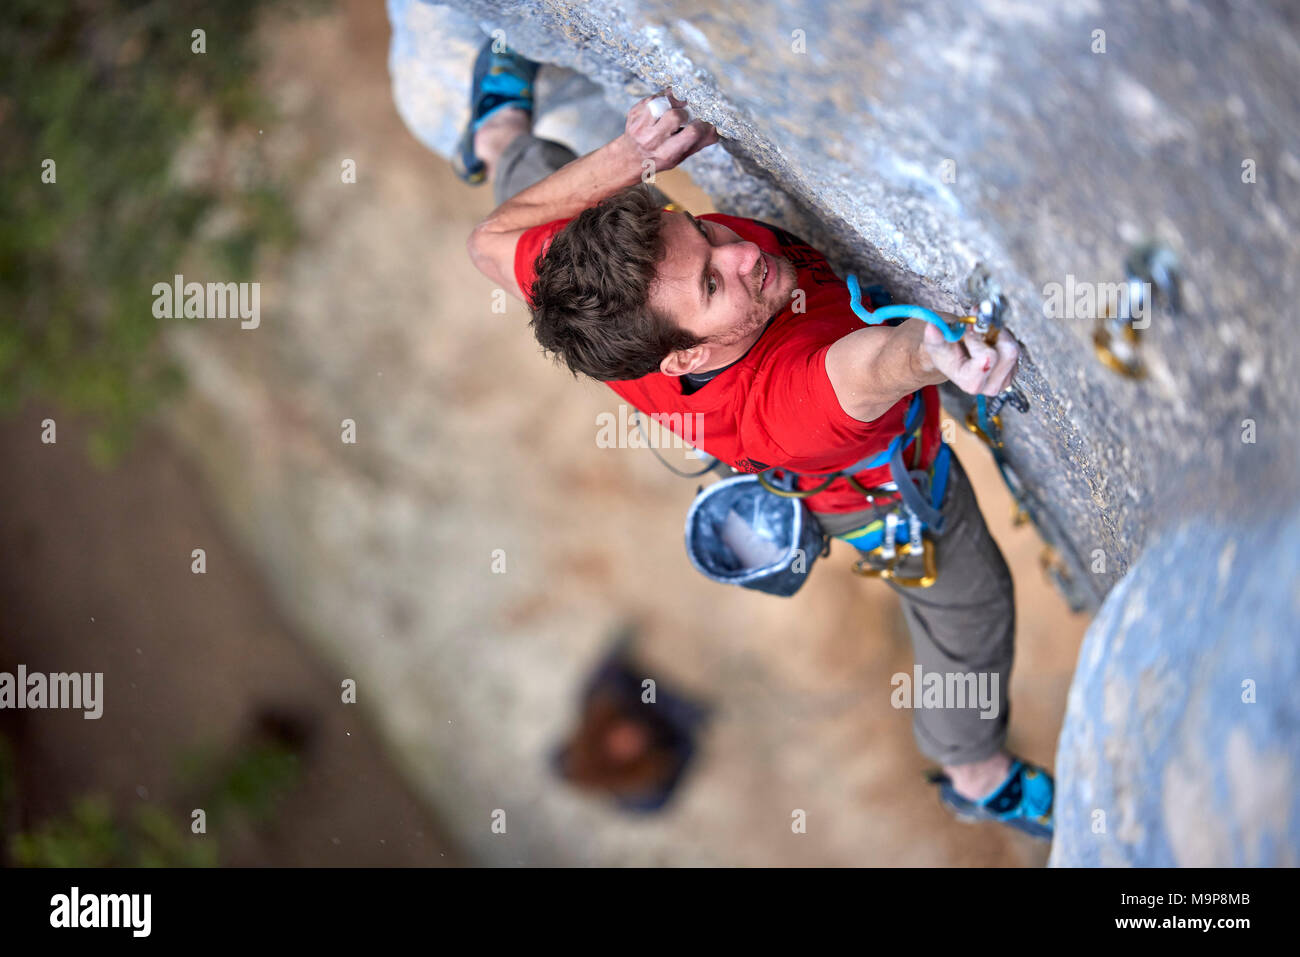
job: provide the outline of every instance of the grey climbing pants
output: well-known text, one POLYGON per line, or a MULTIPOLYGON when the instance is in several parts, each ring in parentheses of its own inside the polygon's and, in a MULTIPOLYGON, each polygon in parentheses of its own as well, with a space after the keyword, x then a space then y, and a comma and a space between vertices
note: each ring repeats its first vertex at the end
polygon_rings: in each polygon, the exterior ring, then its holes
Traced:
MULTIPOLYGON (((890 693, 913 708, 913 731, 921 752, 948 767, 978 761, 996 754, 1005 742, 1008 716, 1007 692, 1014 652, 1015 613, 1012 577, 998 546, 989 533, 968 478, 957 456, 953 453, 942 511, 946 519, 945 534, 935 540, 938 578, 929 588, 905 587, 888 583, 900 597, 912 644, 916 667, 920 666, 922 687, 916 691, 916 671, 907 676, 906 695, 891 686, 890 693), (937 707, 927 706, 924 684, 930 675, 941 676, 944 691, 937 707)), ((817 515, 826 533, 834 535, 847 533, 872 519, 868 513, 817 515)))
MULTIPOLYGON (((913 707, 913 732, 921 753, 945 766, 973 763, 995 755, 1005 742, 1008 716, 1007 690, 1013 661, 1015 615, 1012 579, 1001 552, 990 535, 965 472, 954 453, 942 510, 946 518, 946 533, 937 540, 938 581, 926 589, 889 585, 899 594, 923 683, 933 674, 941 677, 944 692, 937 707, 926 706, 928 696, 923 687, 903 696, 895 686, 880 691, 923 707, 913 707), (950 694, 964 688, 961 697, 950 694)), ((498 205, 577 158, 573 151, 558 143, 522 133, 502 153, 493 186, 498 205)), ((865 524, 869 519, 861 515, 818 515, 827 534, 838 535, 865 524)), ((665 204, 669 198, 655 190, 665 204)), ((915 669, 907 680, 915 682, 915 669)))

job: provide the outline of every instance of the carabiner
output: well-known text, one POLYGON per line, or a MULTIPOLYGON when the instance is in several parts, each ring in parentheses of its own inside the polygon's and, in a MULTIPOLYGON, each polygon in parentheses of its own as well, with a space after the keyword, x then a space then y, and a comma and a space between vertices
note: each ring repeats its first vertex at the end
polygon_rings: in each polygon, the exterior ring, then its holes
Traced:
POLYGON ((897 573, 898 562, 913 553, 911 541, 898 546, 896 556, 883 566, 873 566, 868 563, 870 559, 883 557, 883 545, 869 552, 852 567, 853 572, 862 577, 891 581, 898 586, 907 587, 927 588, 933 585, 937 579, 937 557, 933 542, 929 539, 923 539, 922 549, 923 573, 915 577, 900 577, 897 573))

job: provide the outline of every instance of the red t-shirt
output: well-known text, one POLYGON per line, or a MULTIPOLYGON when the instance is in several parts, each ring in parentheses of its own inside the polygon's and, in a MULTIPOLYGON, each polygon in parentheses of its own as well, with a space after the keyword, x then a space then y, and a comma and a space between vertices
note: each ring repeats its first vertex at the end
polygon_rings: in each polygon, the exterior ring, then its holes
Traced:
MULTIPOLYGON (((701 419, 666 418, 665 423, 687 422, 684 440, 746 473, 779 466, 796 472, 825 473, 849 466, 884 449, 902 428, 910 397, 903 398, 877 419, 867 424, 850 417, 840 405, 826 371, 825 358, 832 343, 864 326, 850 308, 848 289, 817 250, 782 229, 750 219, 708 213, 698 218, 719 222, 768 252, 790 259, 798 271, 797 287, 806 293, 805 312, 795 313, 791 302, 775 318, 744 357, 690 395, 683 394, 681 379, 656 372, 635 380, 606 383, 625 400, 647 416, 701 413, 701 419)), ((535 259, 569 220, 565 219, 535 227, 522 234, 515 253, 515 275, 521 290, 530 296, 535 259)), ((865 509, 869 503, 841 477, 826 490, 805 500, 814 512, 842 513, 865 509)), ((929 467, 940 445, 940 403, 937 388, 929 385, 921 391, 925 406, 920 467, 929 467)), ((886 465, 856 474, 857 481, 868 487, 891 481, 886 465)), ((816 487, 823 479, 801 479, 800 488, 816 487)), ((909 448, 908 467, 916 466, 909 448)))

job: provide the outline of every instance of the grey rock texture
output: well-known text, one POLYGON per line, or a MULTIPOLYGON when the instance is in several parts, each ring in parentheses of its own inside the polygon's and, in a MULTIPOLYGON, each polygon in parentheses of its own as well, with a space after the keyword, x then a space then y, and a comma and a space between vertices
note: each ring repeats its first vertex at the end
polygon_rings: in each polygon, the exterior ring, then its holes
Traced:
POLYGON ((1050 863, 1065 866, 1296 866, 1300 861, 1300 793, 1294 788, 1300 761, 1300 708, 1293 691, 1300 678, 1300 659, 1278 647, 1293 646, 1300 596, 1293 585, 1300 577, 1300 520, 1293 514, 1286 523, 1270 525, 1257 519, 1186 522, 1172 528, 1146 550, 1132 572, 1112 592, 1086 636, 1069 699, 1056 768, 1062 787, 1056 811, 1058 832, 1050 863), (1193 554, 1205 555, 1206 561, 1187 562, 1193 554), (1292 586, 1279 596, 1278 582, 1292 586))
MULTIPOLYGON (((685 166, 723 212, 771 220, 813 241, 838 269, 887 282, 898 300, 957 311, 973 305, 963 286, 976 262, 987 264, 1012 303, 1008 327, 1025 346, 1020 380, 1032 403, 1028 414, 1005 413, 1007 456, 1040 504, 1041 531, 1058 547, 1084 604, 1094 609, 1112 592, 1088 638, 1059 755, 1060 827, 1055 863, 1294 863, 1300 824, 1295 812, 1296 714, 1284 690, 1298 677, 1297 454, 1300 364, 1292 320, 1300 263, 1293 232, 1300 219, 1300 13, 1283 3, 1231 5, 1190 0, 1160 4, 932 0, 926 3, 769 2, 701 5, 683 0, 453 0, 445 29, 472 50, 475 30, 502 29, 513 48, 589 79, 604 95, 549 133, 582 149, 591 130, 619 131, 622 114, 638 96, 669 86, 725 138, 685 166), (1059 318, 1044 310, 1049 283, 1119 283, 1129 251, 1153 238, 1173 249, 1181 263, 1182 309, 1157 308, 1140 348, 1148 375, 1133 381, 1103 367, 1092 349, 1093 317, 1059 318), (1259 704, 1239 703, 1244 678, 1260 682, 1259 704), (1107 810, 1107 834, 1093 835, 1090 814, 1107 810)), ((445 153, 464 117, 417 122, 401 77, 416 69, 397 40, 393 68, 404 115, 428 145, 445 153)), ((434 13, 416 4, 390 0, 396 31, 434 13)))

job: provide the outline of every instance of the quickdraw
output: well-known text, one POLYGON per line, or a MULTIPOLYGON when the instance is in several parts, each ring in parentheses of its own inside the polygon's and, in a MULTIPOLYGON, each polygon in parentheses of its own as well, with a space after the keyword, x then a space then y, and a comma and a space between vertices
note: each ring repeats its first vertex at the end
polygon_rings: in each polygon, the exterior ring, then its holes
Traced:
MULTIPOLYGON (((895 477, 889 488, 902 499, 891 512, 855 531, 839 536, 863 552, 863 556, 852 568, 856 575, 890 581, 899 586, 925 588, 934 584, 938 576, 937 550, 933 538, 944 533, 944 520, 940 510, 946 488, 951 451, 942 441, 929 473, 901 469, 901 457, 896 454, 890 456, 891 471, 895 477), (900 574, 902 560, 912 556, 921 556, 921 573, 916 575, 900 574), (907 542, 898 543, 898 530, 906 522, 907 542)), ((869 311, 862 304, 862 290, 856 276, 850 274, 846 279, 851 310, 866 324, 873 325, 917 318, 937 326, 947 342, 957 342, 964 336, 968 325, 986 334, 990 342, 997 337, 997 328, 988 324, 1000 319, 1000 313, 986 312, 949 321, 930 310, 916 305, 895 305, 880 287, 871 287, 874 310, 869 311)), ((853 485, 875 506, 873 494, 850 478, 853 485)))
POLYGON ((1126 283, 1120 289, 1120 300, 1113 316, 1109 302, 1099 316, 1093 335, 1094 350, 1100 361, 1108 368, 1130 379, 1140 380, 1146 377, 1147 371, 1141 357, 1141 329, 1133 323, 1133 319, 1151 307, 1156 299, 1164 300, 1174 313, 1181 311, 1181 291, 1180 268, 1177 257, 1169 247, 1159 242, 1149 242, 1133 250, 1125 260, 1126 283))
POLYGON ((1062 540, 1053 534, 1042 513, 1036 506, 1033 498, 1006 457, 1002 433, 1002 419, 997 413, 997 398, 978 396, 967 417, 967 425, 989 448, 1000 473, 1012 496, 1012 523, 1018 527, 1031 522, 1044 542, 1039 561, 1041 567, 1066 599, 1072 611, 1077 611, 1084 607, 1068 566, 1051 542, 1062 540))
MULTIPOLYGON (((847 277, 851 308, 863 322, 873 325, 893 319, 918 318, 937 326, 949 343, 959 341, 970 326, 989 346, 996 343, 1008 308, 1006 298, 985 267, 978 264, 966 283, 968 294, 979 303, 974 314, 949 321, 930 310, 917 306, 882 305, 870 313, 862 306, 860 285, 853 274, 847 277)), ((891 512, 880 531, 884 538, 880 545, 864 549, 866 556, 854 568, 855 573, 916 587, 928 587, 937 578, 937 560, 933 543, 924 537, 913 512, 907 511, 909 526, 908 542, 900 546, 895 546, 898 520, 891 512), (898 562, 903 556, 922 554, 924 572, 911 578, 898 575, 898 562)), ((979 396, 967 415, 966 424, 991 449, 1002 475, 1013 495, 1015 519, 1018 525, 1033 518, 1022 486, 1003 454, 1001 409, 1008 404, 1022 413, 1029 411, 1028 399, 1018 383, 1014 382, 994 398, 979 396)), ((862 538, 875 532, 877 522, 845 538, 862 547, 862 538)), ((944 457, 949 451, 945 443, 940 450, 944 457)))
MULTIPOLYGON (((1027 491, 1005 456, 1002 434, 1003 421, 1000 412, 1007 403, 1022 413, 1028 412, 1028 401, 1018 384, 1014 380, 1012 386, 993 397, 977 396, 967 413, 965 420, 966 427, 990 449, 1000 473, 1012 496, 1012 523, 1018 527, 1030 521, 1039 526, 1029 505, 1027 491)), ((968 278, 966 285, 968 294, 979 300, 978 313, 983 321, 975 328, 985 333, 985 342, 994 344, 1007 316, 1008 304, 998 285, 983 265, 977 265, 968 278)))

